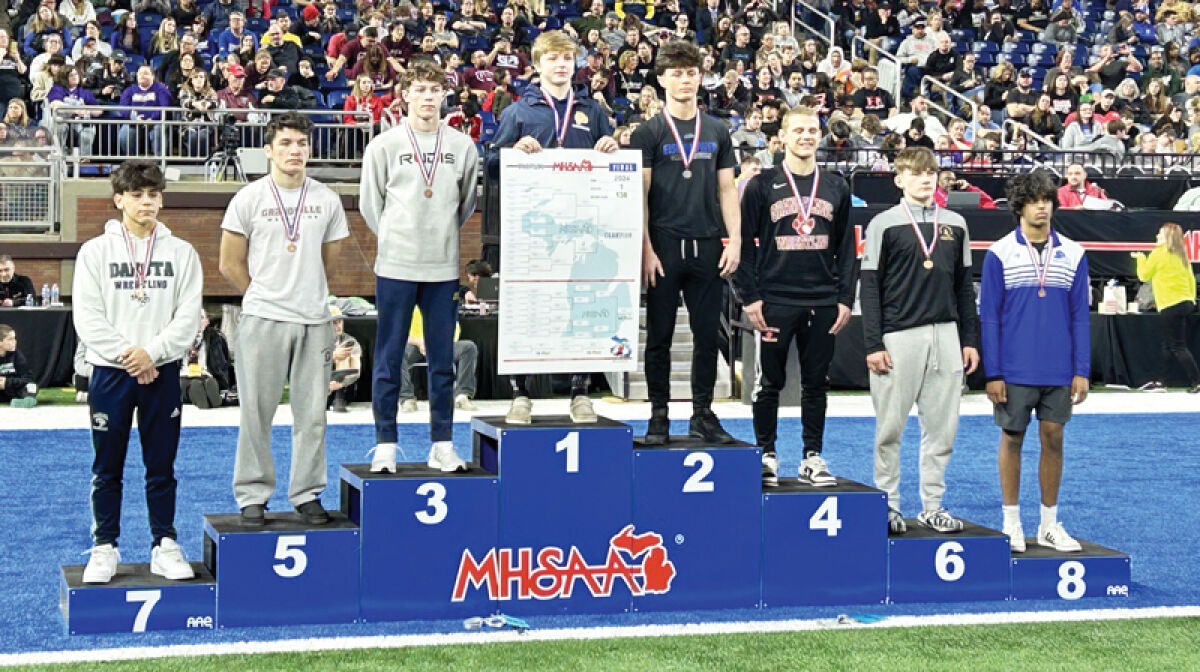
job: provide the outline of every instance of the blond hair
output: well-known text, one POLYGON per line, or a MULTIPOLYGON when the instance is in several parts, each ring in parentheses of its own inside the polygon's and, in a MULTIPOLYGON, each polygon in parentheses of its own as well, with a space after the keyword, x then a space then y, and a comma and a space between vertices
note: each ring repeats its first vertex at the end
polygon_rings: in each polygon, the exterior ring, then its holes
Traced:
POLYGON ((907 172, 914 174, 919 174, 938 171, 939 167, 937 159, 932 151, 925 147, 910 147, 901 151, 897 156, 894 163, 894 170, 896 174, 907 172))
POLYGON ((576 42, 563 31, 555 30, 541 33, 534 41, 531 51, 531 57, 536 68, 542 56, 554 52, 565 52, 574 57, 578 50, 576 42))
POLYGON ((802 105, 797 106, 788 110, 780 119, 780 128, 785 129, 789 128, 789 119, 801 117, 808 117, 819 118, 818 112, 814 109, 810 107, 802 105))
POLYGON ((1182 228, 1178 224, 1169 222, 1163 224, 1160 230, 1166 239, 1165 246, 1170 253, 1175 255, 1181 259, 1186 267, 1190 267, 1190 263, 1187 257, 1182 228))

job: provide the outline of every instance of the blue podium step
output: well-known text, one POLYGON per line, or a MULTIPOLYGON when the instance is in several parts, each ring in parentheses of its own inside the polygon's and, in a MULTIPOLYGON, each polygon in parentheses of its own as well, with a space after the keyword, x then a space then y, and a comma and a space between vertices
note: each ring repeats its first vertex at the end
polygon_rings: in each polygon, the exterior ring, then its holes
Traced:
POLYGON ((1128 597, 1131 583, 1131 560, 1127 554, 1080 539, 1081 551, 1065 553, 1037 545, 1035 537, 1026 539, 1027 549, 1024 553, 1012 553, 1011 558, 1013 599, 1055 599, 1074 600, 1086 597, 1128 597))
POLYGON ((83 565, 61 567, 60 606, 68 631, 71 635, 164 630, 210 630, 214 627, 216 612, 216 586, 214 577, 202 563, 194 561, 191 565, 196 574, 195 578, 185 581, 172 581, 150 573, 148 564, 123 564, 118 567, 118 572, 107 585, 86 584, 82 582, 83 565))
POLYGON ((639 530, 632 529, 632 428, 604 417, 594 424, 576 425, 566 416, 539 416, 529 425, 508 425, 502 417, 476 417, 472 421, 477 462, 486 470, 501 474, 499 489, 499 528, 497 549, 481 558, 465 558, 461 571, 469 584, 466 596, 479 591, 496 601, 500 611, 515 615, 558 613, 607 613, 628 611, 637 585, 633 563, 622 553, 621 544, 640 544, 639 530))
POLYGON ((875 488, 840 477, 836 487, 817 487, 801 484, 794 478, 781 478, 779 487, 762 488, 763 548, 762 599, 764 607, 869 603, 884 603, 887 596, 887 511, 886 494, 875 488))
POLYGON ((218 599, 217 626, 222 627, 352 623, 359 619, 359 528, 342 513, 330 512, 331 521, 326 525, 307 525, 294 513, 267 513, 267 525, 257 528, 243 527, 237 514, 204 515, 205 548, 203 561, 216 578, 218 599))
POLYGON ((633 459, 633 520, 636 531, 656 535, 636 549, 643 568, 642 591, 633 598, 634 611, 758 607, 760 598, 761 530, 761 450, 747 443, 715 446, 687 437, 673 437, 666 446, 647 447, 635 439, 633 459), (660 579, 647 573, 658 572, 660 579))
MULTIPOLYGON (((1007 600, 1011 593, 1010 552, 1008 537, 1000 532, 965 521, 963 531, 952 534, 942 534, 926 528, 913 519, 907 519, 908 533, 901 535, 890 535, 889 540, 889 601, 897 603, 1007 600)), ((886 528, 885 516, 880 518, 880 526, 886 528)))
POLYGON ((464 474, 445 473, 418 464, 398 464, 396 474, 374 474, 366 463, 341 466, 341 508, 351 521, 359 525, 361 532, 361 618, 366 621, 460 618, 493 613, 496 603, 484 592, 467 590, 470 584, 466 569, 479 564, 496 548, 498 540, 498 478, 474 465, 464 474))

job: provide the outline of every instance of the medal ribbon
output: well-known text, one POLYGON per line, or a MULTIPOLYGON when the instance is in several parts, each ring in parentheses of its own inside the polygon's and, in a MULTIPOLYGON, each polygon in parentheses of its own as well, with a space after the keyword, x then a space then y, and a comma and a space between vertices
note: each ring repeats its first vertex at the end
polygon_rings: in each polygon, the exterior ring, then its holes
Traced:
POLYGON ((1046 260, 1044 265, 1042 265, 1036 250, 1031 242, 1026 237, 1025 244, 1036 272, 1040 289, 1044 296, 1045 283, 1049 268, 1051 264, 1052 254, 1054 249, 1053 234, 1047 237, 1046 247, 1044 251, 1046 260))
POLYGON ((122 225, 122 231, 126 244, 129 260, 134 273, 135 290, 145 285, 145 278, 152 260, 153 250, 156 244, 157 232, 157 226, 156 224, 147 240, 145 256, 143 264, 139 267, 136 261, 136 252, 135 248, 134 237, 130 235, 126 228, 122 225))
POLYGON ((306 177, 302 186, 294 217, 289 218, 285 208, 278 188, 273 179, 268 180, 273 196, 276 201, 280 211, 280 217, 283 222, 285 230, 285 235, 290 242, 294 243, 298 237, 300 220, 306 198, 309 180, 306 177))
POLYGON ((813 182, 811 191, 808 202, 807 208, 801 199, 794 179, 791 172, 785 164, 782 171, 785 177, 793 195, 797 202, 798 209, 802 223, 807 222, 811 220, 811 212, 818 189, 820 177, 819 172, 819 168, 814 163, 814 171, 812 176, 813 182))
POLYGON ((937 245, 938 239, 938 222, 940 213, 940 209, 936 203, 934 204, 933 231, 931 242, 927 245, 919 226, 906 201, 902 201, 903 207, 918 240, 926 259, 931 261, 931 256, 937 245))
POLYGON ((420 147, 411 124, 406 120, 403 124, 406 130, 415 154, 415 162, 420 170, 421 176, 427 188, 432 189, 436 172, 441 161, 442 127, 439 123, 436 135, 434 154, 430 168, 426 170, 424 155, 420 147))
POLYGON ((553 99, 544 89, 541 91, 543 98, 552 111, 555 121, 555 136, 557 139, 559 147, 564 147, 565 140, 571 121, 575 98, 573 88, 569 90, 566 101, 565 112, 561 119, 553 99))
POLYGON ((670 114, 664 109, 662 113, 664 119, 676 142, 682 164, 684 170, 688 170, 693 160, 698 148, 700 142, 701 122, 701 115, 698 109, 696 112, 693 140, 689 151, 685 154, 683 150, 683 141, 673 120, 670 114))

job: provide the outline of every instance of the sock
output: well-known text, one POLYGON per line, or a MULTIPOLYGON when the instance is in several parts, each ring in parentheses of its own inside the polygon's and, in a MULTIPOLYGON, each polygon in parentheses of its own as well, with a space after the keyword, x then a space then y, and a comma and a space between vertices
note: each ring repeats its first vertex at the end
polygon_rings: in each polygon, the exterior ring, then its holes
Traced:
POLYGON ((1019 505, 1002 505, 1004 525, 1007 526, 1020 524, 1019 505))
POLYGON ((821 452, 817 450, 806 450, 804 454, 805 459, 816 456, 817 457, 821 456, 821 452))
POLYGON ((1048 528, 1057 523, 1057 505, 1053 506, 1049 506, 1041 505, 1041 527, 1048 528))

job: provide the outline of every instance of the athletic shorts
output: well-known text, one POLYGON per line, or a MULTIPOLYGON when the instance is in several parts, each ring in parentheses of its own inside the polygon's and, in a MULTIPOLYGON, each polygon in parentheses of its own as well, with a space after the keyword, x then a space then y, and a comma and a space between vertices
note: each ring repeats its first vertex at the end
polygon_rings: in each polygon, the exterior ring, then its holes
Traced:
POLYGON ((1030 421, 1031 413, 1035 410, 1039 421, 1064 424, 1071 418, 1072 410, 1071 395, 1069 386, 1037 387, 1006 383, 1007 399, 1006 403, 994 405, 994 418, 997 425, 1007 431, 1024 433, 1030 421))

